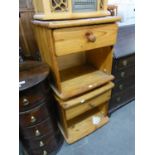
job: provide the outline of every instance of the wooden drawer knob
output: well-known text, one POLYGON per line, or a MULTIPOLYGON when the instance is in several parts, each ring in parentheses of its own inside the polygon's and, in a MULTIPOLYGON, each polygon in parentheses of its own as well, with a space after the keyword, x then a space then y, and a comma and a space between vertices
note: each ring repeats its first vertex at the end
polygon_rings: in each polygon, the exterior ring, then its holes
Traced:
POLYGON ((28 99, 24 98, 23 101, 23 105, 25 106, 29 105, 29 103, 28 99))
POLYGON ((96 39, 95 35, 91 32, 87 32, 86 35, 88 41, 91 42, 95 42, 96 40, 96 39))

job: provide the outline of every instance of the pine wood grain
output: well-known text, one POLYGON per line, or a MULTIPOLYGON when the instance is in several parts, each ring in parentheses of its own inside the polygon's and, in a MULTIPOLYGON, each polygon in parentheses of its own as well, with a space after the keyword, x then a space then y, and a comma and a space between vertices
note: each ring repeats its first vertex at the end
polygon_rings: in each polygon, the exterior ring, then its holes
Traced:
POLYGON ((78 52, 85 51, 102 47, 107 46, 114 45, 116 41, 117 24, 106 24, 104 25, 90 26, 82 27, 70 28, 66 28, 62 29, 54 30, 53 34, 55 43, 55 51, 57 56, 65 55, 67 54, 74 53, 78 52), (91 34, 95 37, 96 41, 93 42, 89 41, 86 35, 88 33, 93 33, 91 34))
POLYGON ((61 81, 61 93, 60 93, 55 90, 55 92, 61 99, 65 100, 71 98, 71 97, 79 95, 85 92, 89 91, 106 83, 114 79, 114 76, 109 74, 107 74, 97 69, 90 65, 81 65, 83 66, 79 66, 75 67, 60 71, 61 81))
MULTIPOLYGON (((80 115, 80 117, 78 117, 70 122, 71 123, 68 123, 68 134, 67 138, 65 134, 63 135, 66 141, 70 144, 75 142, 86 136, 96 130, 101 127, 107 123, 108 123, 109 119, 108 116, 104 115, 104 113, 97 108, 88 113, 83 114, 85 115, 80 115), (99 123, 94 125, 92 120, 94 116, 97 117, 99 117, 101 119, 99 123)), ((105 107, 106 109, 106 104, 105 107)))
POLYGON ((99 24, 114 23, 120 21, 121 21, 121 17, 119 16, 107 16, 107 17, 91 18, 83 19, 71 20, 67 20, 51 21, 45 21, 35 20, 31 21, 33 22, 33 24, 41 26, 48 28, 56 29, 57 28, 71 27, 80 26, 90 25, 99 24))
POLYGON ((114 83, 110 82, 109 83, 92 91, 91 91, 88 93, 86 93, 82 95, 72 99, 65 101, 62 100, 57 97, 56 97, 59 102, 59 103, 62 108, 67 110, 68 109, 73 108, 79 105, 81 105, 82 102, 83 104, 88 101, 95 97, 96 97, 103 94, 109 90, 110 90, 114 87, 114 83))

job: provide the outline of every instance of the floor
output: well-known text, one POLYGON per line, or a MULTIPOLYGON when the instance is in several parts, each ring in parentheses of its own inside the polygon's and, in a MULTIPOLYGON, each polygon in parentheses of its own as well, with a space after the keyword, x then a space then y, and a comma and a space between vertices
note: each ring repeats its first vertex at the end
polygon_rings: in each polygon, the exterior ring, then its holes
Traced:
POLYGON ((115 112, 111 115, 110 122, 106 125, 99 129, 95 132, 81 140, 71 145, 68 145, 65 141, 60 151, 56 154, 59 155, 134 155, 135 147, 134 148, 135 144, 134 145, 135 139, 134 129, 135 127, 135 102, 133 101, 115 112))

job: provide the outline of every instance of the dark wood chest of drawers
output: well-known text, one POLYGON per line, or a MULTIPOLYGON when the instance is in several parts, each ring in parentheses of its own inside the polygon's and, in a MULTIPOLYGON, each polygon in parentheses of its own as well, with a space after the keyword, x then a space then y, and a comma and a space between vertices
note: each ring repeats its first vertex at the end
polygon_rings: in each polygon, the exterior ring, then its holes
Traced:
POLYGON ((48 82, 49 69, 47 65, 39 62, 34 62, 30 61, 32 62, 25 62, 20 65, 20 80, 19 107, 19 113, 20 137, 27 151, 30 155, 47 155, 51 153, 56 155, 56 153, 60 147, 63 141, 63 138, 57 126, 56 121, 56 117, 54 109, 54 107, 49 87, 48 82))
POLYGON ((115 81, 114 79, 115 86, 112 92, 112 96, 109 107, 109 113, 111 113, 120 107, 126 104, 131 101, 135 98, 135 54, 130 54, 132 55, 125 56, 118 59, 114 59, 113 68, 113 74, 115 77, 115 81))

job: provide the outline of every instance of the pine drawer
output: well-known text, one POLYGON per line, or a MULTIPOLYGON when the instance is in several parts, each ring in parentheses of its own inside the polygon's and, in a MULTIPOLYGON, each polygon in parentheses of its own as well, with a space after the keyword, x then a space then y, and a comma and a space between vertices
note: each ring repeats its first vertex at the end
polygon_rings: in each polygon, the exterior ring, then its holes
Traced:
POLYGON ((105 24, 103 25, 87 26, 71 28, 66 28, 58 29, 54 30, 53 34, 55 46, 55 51, 57 56, 65 55, 78 52, 85 51, 98 48, 107 46, 114 45, 116 41, 117 33, 118 26, 115 24, 105 24))
POLYGON ((103 104, 109 100, 110 100, 111 94, 111 90, 114 86, 114 85, 111 81, 110 83, 104 86, 105 87, 98 88, 88 93, 76 98, 72 99, 68 101, 64 101, 60 100, 58 101, 61 106, 63 106, 64 111, 65 115, 65 119, 68 120, 72 119, 81 114, 85 113, 85 112, 95 108, 96 107, 102 104, 103 104))

